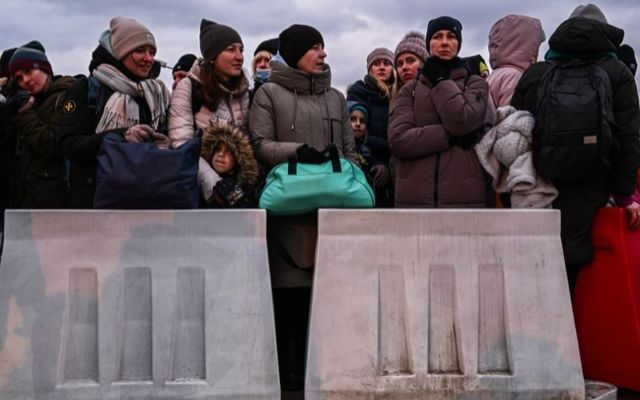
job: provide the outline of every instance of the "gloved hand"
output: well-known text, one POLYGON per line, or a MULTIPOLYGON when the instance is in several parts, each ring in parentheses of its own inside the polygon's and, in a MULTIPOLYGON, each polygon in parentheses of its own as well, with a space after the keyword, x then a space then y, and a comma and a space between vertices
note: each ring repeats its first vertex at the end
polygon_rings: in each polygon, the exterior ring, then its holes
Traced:
POLYGON ((460 136, 448 135, 450 145, 454 145, 460 147, 464 149, 469 149, 479 143, 483 136, 485 132, 484 128, 479 128, 471 132, 460 136))
POLYGON ((148 125, 144 124, 138 124, 130 127, 125 131, 123 135, 126 140, 131 143, 139 143, 151 141, 152 138, 155 132, 153 128, 148 125))
POLYGON ((216 183, 213 189, 213 199, 220 207, 229 208, 243 206, 249 206, 251 202, 251 191, 246 187, 237 183, 233 178, 227 177, 216 183))
POLYGON ((6 104, 6 108, 10 115, 14 115, 20 112, 22 112, 29 108, 33 105, 34 99, 30 93, 24 90, 20 89, 15 93, 8 98, 6 104))
POLYGON ((296 151, 297 161, 302 163, 319 164, 326 162, 329 159, 319 151, 314 148, 309 146, 305 144, 299 147, 296 151))
POLYGON ((445 60, 440 60, 433 57, 428 57, 424 64, 422 69, 422 73, 427 77, 434 87, 439 83, 444 80, 448 80, 450 77, 451 68, 445 60))
POLYGON ((372 167, 369 174, 373 182, 376 189, 380 189, 384 187, 388 183, 389 177, 389 170, 385 165, 381 164, 377 164, 372 167))

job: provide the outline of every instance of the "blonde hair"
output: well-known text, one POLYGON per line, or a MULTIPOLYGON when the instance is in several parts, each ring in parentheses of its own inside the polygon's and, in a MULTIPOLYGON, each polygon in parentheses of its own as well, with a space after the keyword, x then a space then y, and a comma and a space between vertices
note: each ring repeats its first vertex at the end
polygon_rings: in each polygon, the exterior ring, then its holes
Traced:
POLYGON ((254 56, 251 63, 252 73, 254 76, 256 73, 256 68, 257 60, 262 57, 267 57, 270 61, 273 56, 269 51, 265 50, 260 50, 262 51, 257 52, 254 56))
POLYGON ((392 66, 392 72, 390 77, 387 81, 383 81, 376 77, 370 74, 369 70, 369 76, 373 79, 380 94, 382 98, 388 98, 390 103, 395 97, 398 91, 398 82, 396 70, 392 66))

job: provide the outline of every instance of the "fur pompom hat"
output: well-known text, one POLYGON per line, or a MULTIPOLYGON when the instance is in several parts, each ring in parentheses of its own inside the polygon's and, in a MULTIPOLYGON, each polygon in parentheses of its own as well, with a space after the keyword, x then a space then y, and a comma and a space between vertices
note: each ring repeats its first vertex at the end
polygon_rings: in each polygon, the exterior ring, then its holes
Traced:
POLYGON ((398 57, 402 54, 407 53, 412 53, 417 57, 424 63, 428 56, 425 39, 421 33, 416 31, 411 31, 405 35, 403 39, 399 42, 395 50, 394 57, 394 61, 397 61, 398 57))

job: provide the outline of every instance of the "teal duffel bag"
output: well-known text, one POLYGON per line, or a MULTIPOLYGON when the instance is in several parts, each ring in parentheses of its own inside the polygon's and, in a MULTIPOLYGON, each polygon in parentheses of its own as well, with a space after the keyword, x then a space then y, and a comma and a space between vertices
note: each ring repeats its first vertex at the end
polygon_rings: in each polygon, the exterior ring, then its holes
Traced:
POLYGON ((293 158, 274 167, 267 176, 266 183, 259 200, 259 207, 267 210, 270 215, 293 215, 313 212, 320 208, 372 208, 375 204, 375 195, 362 170, 352 162, 340 157, 336 147, 332 144, 327 149, 329 154, 328 161, 321 164, 300 163, 293 158))

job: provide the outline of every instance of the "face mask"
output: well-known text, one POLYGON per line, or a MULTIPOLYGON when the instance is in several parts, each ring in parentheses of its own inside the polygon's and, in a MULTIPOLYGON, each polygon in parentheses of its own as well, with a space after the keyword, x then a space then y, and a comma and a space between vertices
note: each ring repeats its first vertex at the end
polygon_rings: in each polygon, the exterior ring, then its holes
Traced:
POLYGON ((269 78, 271 73, 271 69, 257 69, 255 75, 254 74, 254 79, 256 82, 263 83, 267 82, 269 78))

